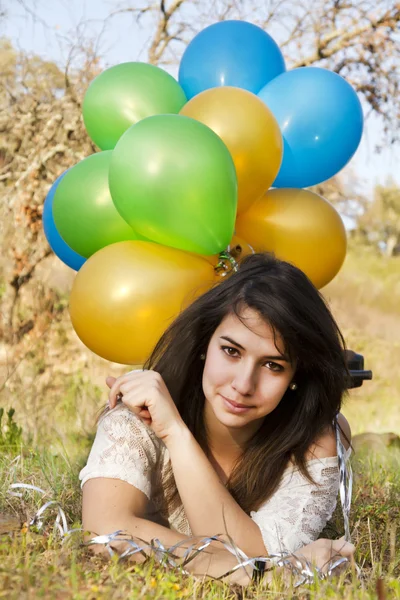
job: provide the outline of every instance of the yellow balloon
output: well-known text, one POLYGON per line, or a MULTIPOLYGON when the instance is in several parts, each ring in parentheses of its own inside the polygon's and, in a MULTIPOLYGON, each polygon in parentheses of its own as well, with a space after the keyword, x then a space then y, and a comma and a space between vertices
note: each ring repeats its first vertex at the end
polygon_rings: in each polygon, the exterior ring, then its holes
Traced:
POLYGON ((238 183, 238 214, 243 212, 272 185, 279 171, 283 154, 283 142, 279 126, 274 116, 267 106, 255 95, 248 91, 238 88, 227 86, 209 89, 197 95, 185 104, 179 113, 203 122, 220 136, 230 151, 235 165, 238 183))
POLYGON ((235 231, 249 241, 256 251, 271 251, 279 258, 292 263, 305 272, 317 288, 321 288, 334 278, 342 266, 346 253, 347 243, 345 227, 340 216, 333 206, 322 197, 310 191, 301 189, 275 189, 268 192, 251 205, 248 211, 237 219, 235 231))
POLYGON ((70 313, 72 324, 81 341, 96 354, 111 361, 124 364, 143 364, 163 332, 180 311, 198 296, 208 290, 214 283, 214 270, 211 264, 199 256, 155 243, 142 241, 123 241, 103 248, 91 256, 77 273, 70 296, 70 313))

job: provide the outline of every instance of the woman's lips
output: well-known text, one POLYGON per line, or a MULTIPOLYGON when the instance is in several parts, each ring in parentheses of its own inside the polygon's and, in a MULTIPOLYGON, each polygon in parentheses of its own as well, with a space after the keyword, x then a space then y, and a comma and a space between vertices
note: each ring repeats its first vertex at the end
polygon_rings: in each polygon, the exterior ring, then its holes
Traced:
POLYGON ((241 404, 239 404, 221 395, 222 398, 226 407, 229 411, 234 413, 237 414, 241 414, 249 411, 249 410, 254 407, 241 404))

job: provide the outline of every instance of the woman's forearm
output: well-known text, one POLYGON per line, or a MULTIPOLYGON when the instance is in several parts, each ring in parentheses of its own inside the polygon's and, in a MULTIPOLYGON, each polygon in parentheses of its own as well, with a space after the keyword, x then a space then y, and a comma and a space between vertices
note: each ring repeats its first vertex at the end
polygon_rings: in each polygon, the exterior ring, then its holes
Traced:
MULTIPOLYGON (((201 552, 184 568, 192 574, 200 576, 206 575, 214 577, 218 577, 231 570, 238 562, 237 558, 228 551, 218 542, 212 542, 207 549, 201 552)), ((192 538, 180 533, 162 526, 143 519, 138 519, 134 518, 132 524, 132 534, 143 539, 150 539, 157 537, 166 547, 170 547, 179 542, 186 542, 174 550, 175 555, 182 557, 187 549, 193 544, 192 538)), ((246 568, 248 570, 240 569, 226 579, 227 582, 232 583, 248 584, 251 580, 252 568, 246 568)))
MULTIPOLYGON (((102 523, 102 535, 117 530, 127 531, 135 537, 149 542, 156 537, 166 548, 171 547, 180 542, 184 543, 173 551, 176 556, 183 557, 186 550, 193 542, 191 538, 176 531, 142 518, 127 515, 123 517, 117 517, 113 523, 102 523)), ((218 577, 230 571, 238 562, 235 556, 225 549, 218 542, 213 542, 207 549, 201 552, 185 566, 185 570, 194 575, 218 577)), ((223 580, 229 583, 236 583, 242 585, 246 585, 251 581, 252 567, 248 567, 239 569, 223 580)), ((119 553, 129 548, 129 544, 125 542, 112 542, 111 546, 119 553)), ((131 557, 137 562, 142 562, 146 559, 142 554, 138 553, 131 557)), ((94 547, 98 552, 100 547, 94 547)))
POLYGON ((261 533, 257 525, 241 508, 223 485, 208 459, 190 431, 186 427, 181 433, 166 443, 170 456, 176 484, 193 534, 202 536, 228 533, 240 549, 244 551, 248 556, 265 556, 266 552, 261 533))

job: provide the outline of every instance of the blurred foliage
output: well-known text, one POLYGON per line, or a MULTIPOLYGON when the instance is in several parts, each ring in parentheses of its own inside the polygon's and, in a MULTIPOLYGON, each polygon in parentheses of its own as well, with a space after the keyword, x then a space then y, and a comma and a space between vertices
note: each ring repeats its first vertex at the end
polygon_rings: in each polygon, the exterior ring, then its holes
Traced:
POLYGON ((362 241, 375 247, 378 251, 381 250, 389 257, 400 253, 400 187, 393 181, 389 181, 385 186, 379 185, 375 187, 373 199, 367 206, 365 211, 360 217, 357 222, 357 233, 362 241))
POLYGON ((3 423, 3 418, 5 413, 4 408, 0 407, 0 450, 6 446, 10 446, 19 447, 22 441, 22 428, 18 426, 14 419, 15 410, 11 408, 6 412, 7 417, 7 421, 3 423))

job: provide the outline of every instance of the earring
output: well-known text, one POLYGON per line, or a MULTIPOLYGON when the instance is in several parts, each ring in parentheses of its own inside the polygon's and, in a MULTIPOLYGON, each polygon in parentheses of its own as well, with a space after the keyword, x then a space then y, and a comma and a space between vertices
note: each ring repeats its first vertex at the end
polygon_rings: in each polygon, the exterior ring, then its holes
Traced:
POLYGON ((294 383, 291 383, 289 387, 291 391, 295 391, 297 388, 298 387, 296 383, 292 382, 294 383))
POLYGON ((206 356, 204 353, 200 355, 200 360, 204 361, 206 357, 206 356))

